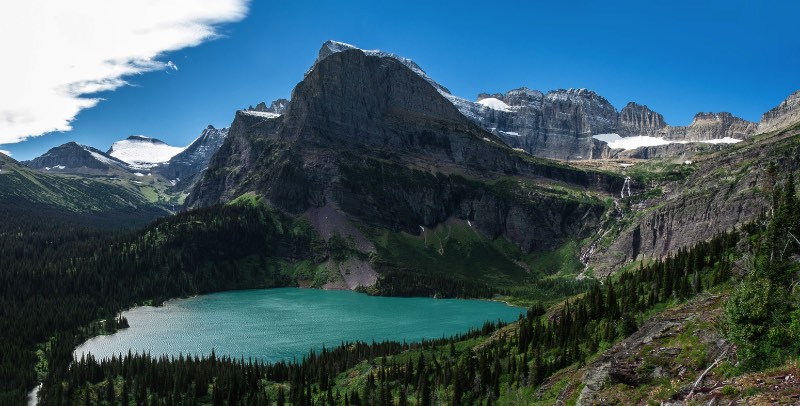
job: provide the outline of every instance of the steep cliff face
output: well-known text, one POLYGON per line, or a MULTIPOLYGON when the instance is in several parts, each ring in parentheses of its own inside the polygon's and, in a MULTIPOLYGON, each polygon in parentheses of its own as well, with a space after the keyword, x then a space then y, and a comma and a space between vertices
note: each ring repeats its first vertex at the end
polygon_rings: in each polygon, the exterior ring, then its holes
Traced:
POLYGON ((800 89, 789 96, 777 106, 765 113, 758 124, 758 132, 763 133, 773 131, 793 125, 800 121, 800 89))
POLYGON ((285 113, 286 109, 288 108, 289 102, 287 99, 275 99, 268 107, 264 101, 259 103, 254 107, 250 106, 247 110, 248 111, 271 113, 280 115, 285 113))
POLYGON ((722 144, 698 143, 672 143, 663 145, 643 147, 628 150, 614 151, 613 158, 653 159, 666 158, 689 160, 696 155, 702 153, 708 153, 721 150, 728 147, 728 145, 722 144))
POLYGON ((762 140, 744 142, 715 152, 695 156, 691 165, 693 172, 684 179, 664 184, 664 195, 631 205, 631 210, 613 231, 619 234, 608 246, 596 252, 591 263, 600 274, 610 273, 626 262, 649 257, 659 258, 725 231, 754 220, 769 207, 771 191, 766 179, 766 168, 771 160, 784 172, 800 170, 800 165, 796 158, 800 152, 800 129, 794 127, 762 140))
POLYGON ((663 138, 668 140, 696 142, 727 138, 742 140, 751 137, 756 131, 756 125, 727 113, 698 113, 690 126, 668 126, 662 115, 645 106, 630 102, 619 112, 604 98, 589 90, 583 89, 557 90, 546 94, 525 88, 520 88, 504 93, 491 94, 481 93, 476 104, 462 100, 456 105, 462 113, 481 126, 497 135, 510 146, 523 149, 532 155, 563 160, 574 160, 606 158, 616 155, 604 142, 593 140, 592 135, 616 133, 623 137, 635 137, 642 136, 663 138))
POLYGON ((217 129, 210 125, 204 129, 200 136, 181 152, 174 156, 167 162, 156 168, 156 172, 172 182, 181 189, 187 189, 195 182, 202 171, 207 167, 209 162, 212 157, 219 149, 228 133, 228 128, 217 129))
POLYGON ((260 194, 281 209, 298 214, 333 203, 352 220, 391 229, 419 233, 420 226, 428 227, 454 217, 470 220, 478 230, 491 237, 506 236, 527 250, 553 246, 566 238, 584 236, 606 209, 596 195, 620 189, 624 179, 597 172, 577 170, 557 163, 535 159, 511 150, 497 137, 468 120, 429 80, 395 57, 348 48, 332 52, 329 46, 323 46, 318 60, 295 89, 284 115, 270 115, 249 111, 238 112, 225 141, 187 201, 188 206, 202 206, 230 200, 248 191, 260 194))
POLYGON ((616 132, 623 137, 634 136, 659 136, 661 131, 667 126, 662 115, 656 112, 652 111, 649 107, 632 102, 629 102, 619 113, 617 124, 616 132))
POLYGON ((522 149, 535 156, 565 160, 598 158, 598 152, 591 134, 612 133, 616 128, 617 113, 615 109, 606 99, 587 89, 556 90, 546 94, 525 88, 520 88, 501 94, 490 95, 484 94, 480 95, 476 104, 465 103, 457 104, 462 113, 486 129, 501 137, 509 146, 522 149))
POLYGON ((663 133, 665 139, 687 141, 702 141, 726 138, 732 138, 741 140, 748 139, 756 133, 757 128, 756 124, 734 116, 730 113, 724 112, 719 113, 700 113, 696 114, 691 124, 686 127, 668 127, 663 133))

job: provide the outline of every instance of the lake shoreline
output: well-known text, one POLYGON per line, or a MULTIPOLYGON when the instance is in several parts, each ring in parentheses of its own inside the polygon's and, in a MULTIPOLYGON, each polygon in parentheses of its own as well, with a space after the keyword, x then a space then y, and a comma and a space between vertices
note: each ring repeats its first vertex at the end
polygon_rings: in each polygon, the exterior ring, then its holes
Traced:
MULTIPOLYGON (((498 300, 476 299, 443 299, 421 298, 403 298, 379 296, 370 296, 362 293, 350 291, 330 291, 306 288, 272 288, 268 289, 248 289, 218 292, 208 294, 169 299, 157 306, 146 305, 142 306, 135 306, 120 313, 129 319, 131 326, 127 329, 122 330, 110 335, 101 335, 89 338, 75 348, 74 355, 78 358, 85 353, 91 353, 97 357, 96 350, 87 350, 93 345, 110 345, 111 338, 103 340, 102 337, 110 337, 137 328, 136 316, 132 311, 147 313, 151 317, 160 313, 158 310, 172 307, 181 308, 188 305, 186 301, 197 300, 201 298, 205 301, 214 301, 216 297, 243 296, 255 297, 270 292, 267 296, 274 294, 280 294, 310 296, 311 302, 307 304, 305 299, 300 299, 298 303, 305 303, 301 307, 315 305, 320 305, 315 300, 319 301, 320 296, 331 295, 345 295, 341 300, 354 307, 343 315, 336 316, 346 320, 362 317, 370 307, 357 304, 361 301, 376 301, 373 303, 390 303, 385 306, 408 307, 408 303, 415 303, 423 308, 427 306, 437 306, 452 312, 457 315, 457 309, 462 307, 471 308, 495 309, 485 313, 478 312, 469 323, 459 325, 451 330, 443 330, 447 324, 442 324, 443 320, 425 321, 431 315, 417 314, 411 317, 407 315, 403 318, 394 313, 387 313, 379 316, 369 315, 367 324, 381 324, 381 319, 386 324, 386 320, 401 321, 411 326, 420 319, 437 326, 436 332, 432 333, 429 328, 423 335, 407 333, 408 336, 379 335, 375 337, 364 335, 363 328, 355 322, 355 336, 342 337, 333 342, 329 339, 321 340, 314 345, 308 345, 301 350, 292 353, 292 357, 301 357, 308 354, 312 349, 320 348, 320 342, 329 347, 338 345, 342 341, 350 342, 375 340, 386 341, 408 342, 453 336, 467 332, 470 328, 475 329, 480 328, 483 323, 487 321, 495 322, 501 319, 505 322, 513 322, 525 311, 525 307, 513 306, 506 302, 498 300), (491 307, 495 305, 503 304, 503 307, 491 307), (429 303, 423 306, 420 301, 429 303)), ((208 355, 210 348, 195 347, 188 347, 182 351, 174 351, 169 355, 173 356, 184 355, 208 355)), ((196 324, 195 337, 211 333, 216 334, 212 327, 203 324, 199 321, 192 321, 196 324)), ((304 324, 324 323, 319 316, 309 315, 309 319, 294 320, 293 322, 304 324)), ((260 357, 271 362, 270 356, 251 354, 230 354, 238 357, 242 355, 260 357)), ((159 350, 154 351, 144 348, 140 349, 150 352, 151 356, 160 356, 159 350)), ((115 354, 127 354, 128 349, 113 352, 115 354)), ((218 355, 224 353, 219 351, 216 346, 212 346, 218 355)), ((154 334, 166 334, 162 331, 155 331, 154 334)), ((284 355, 284 359, 292 358, 284 355)), ((444 311, 437 308, 437 312, 444 311)), ((235 326, 228 326, 235 330, 235 326)), ((297 334, 291 332, 287 334, 297 334)))

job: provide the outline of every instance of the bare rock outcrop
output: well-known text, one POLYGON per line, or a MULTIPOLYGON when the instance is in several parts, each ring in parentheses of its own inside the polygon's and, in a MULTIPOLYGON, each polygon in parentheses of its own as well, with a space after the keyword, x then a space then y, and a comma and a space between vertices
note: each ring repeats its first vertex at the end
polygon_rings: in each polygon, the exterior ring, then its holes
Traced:
POLYGON ((741 140, 748 139, 756 133, 757 128, 756 124, 735 116, 728 112, 712 113, 701 113, 696 114, 691 124, 686 127, 669 127, 664 129, 661 133, 666 139, 684 141, 703 141, 726 138, 732 138, 741 140))
POLYGON ((777 106, 765 113, 758 124, 758 132, 761 133, 773 131, 793 125, 800 122, 800 89, 790 95, 777 106))
POLYGON ((662 115, 653 111, 647 105, 640 105, 634 102, 629 102, 619 113, 616 132, 623 137, 634 136, 659 136, 667 125, 662 115))

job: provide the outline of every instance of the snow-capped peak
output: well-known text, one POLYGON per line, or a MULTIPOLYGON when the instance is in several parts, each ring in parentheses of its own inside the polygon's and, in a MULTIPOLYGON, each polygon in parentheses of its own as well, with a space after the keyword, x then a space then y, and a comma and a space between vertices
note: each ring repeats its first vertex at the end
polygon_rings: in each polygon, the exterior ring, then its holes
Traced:
POLYGON ((134 168, 149 168, 168 161, 174 156, 183 151, 186 147, 174 147, 156 139, 139 135, 135 135, 123 140, 113 143, 108 154, 122 161, 127 163, 134 168))

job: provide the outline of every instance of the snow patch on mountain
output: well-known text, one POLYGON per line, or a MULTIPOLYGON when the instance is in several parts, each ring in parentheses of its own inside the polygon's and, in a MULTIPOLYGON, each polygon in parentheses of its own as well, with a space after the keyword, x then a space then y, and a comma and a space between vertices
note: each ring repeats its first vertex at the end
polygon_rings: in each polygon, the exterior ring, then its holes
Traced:
POLYGON ((242 110, 242 113, 247 115, 260 117, 267 118, 275 118, 280 116, 280 114, 278 114, 270 112, 259 111, 253 110, 242 110))
POLYGON ((115 158, 127 163, 133 168, 138 169, 144 169, 153 167, 168 161, 174 156, 183 151, 186 147, 173 147, 157 139, 141 136, 132 136, 127 139, 115 142, 111 147, 108 153, 115 158))
POLYGON ((477 103, 484 106, 495 110, 507 112, 511 111, 508 105, 504 102, 496 98, 489 97, 478 101, 477 103))
POLYGON ((607 143, 609 148, 626 150, 639 148, 672 144, 684 144, 692 142, 697 142, 713 144, 734 144, 742 141, 742 140, 729 137, 708 140, 696 141, 687 140, 677 141, 667 140, 661 137, 643 136, 622 137, 615 133, 610 133, 606 134, 599 134, 593 135, 593 138, 607 143))
POLYGON ((643 136, 623 137, 615 133, 609 133, 607 134, 597 134, 592 137, 596 139, 607 143, 610 148, 615 149, 634 149, 644 147, 656 146, 669 144, 673 141, 668 141, 660 137, 643 136))
POLYGON ((93 158, 105 164, 112 165, 117 165, 118 163, 94 151, 93 151, 88 147, 83 146, 85 150, 90 153, 93 158))
POLYGON ((733 144, 741 142, 743 140, 733 138, 731 137, 726 137, 718 139, 713 139, 701 141, 701 142, 705 143, 716 144, 733 144))

